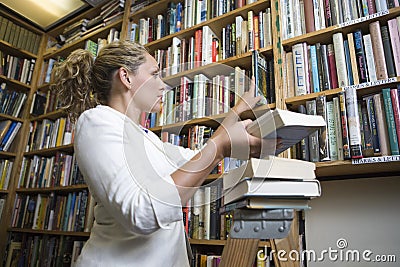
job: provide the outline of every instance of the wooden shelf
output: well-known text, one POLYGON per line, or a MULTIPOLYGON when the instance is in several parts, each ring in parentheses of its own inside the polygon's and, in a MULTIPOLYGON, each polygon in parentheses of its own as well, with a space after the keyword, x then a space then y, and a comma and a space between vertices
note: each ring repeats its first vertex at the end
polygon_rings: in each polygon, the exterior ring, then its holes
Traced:
POLYGON ((357 29, 361 29, 364 33, 365 32, 369 31, 369 24, 375 21, 385 21, 396 17, 400 15, 400 7, 396 7, 391 9, 386 12, 379 12, 378 14, 374 14, 368 17, 370 19, 364 18, 358 19, 348 22, 337 25, 331 26, 327 28, 316 31, 292 38, 287 39, 282 41, 282 45, 286 48, 291 48, 294 44, 303 42, 307 42, 309 44, 314 44, 320 42, 321 44, 325 44, 332 43, 332 35, 338 32, 342 32, 344 35, 348 33, 353 32, 357 29))
POLYGON ((122 18, 110 24, 81 37, 80 39, 71 43, 66 44, 59 49, 51 49, 47 50, 43 56, 44 60, 48 60, 50 58, 54 58, 61 57, 65 58, 73 51, 80 48, 84 48, 85 43, 84 41, 89 39, 106 38, 107 38, 108 33, 107 29, 108 30, 112 28, 119 28, 119 31, 122 26, 122 18))
POLYGON ((68 145, 60 146, 56 147, 43 149, 34 151, 26 152, 24 154, 25 157, 31 157, 35 155, 40 156, 54 156, 58 152, 72 153, 74 149, 73 143, 68 145))
MULTIPOLYGON (((194 76, 201 73, 208 77, 212 77, 216 75, 228 75, 233 72, 235 72, 235 67, 238 66, 244 69, 251 69, 251 64, 252 50, 243 54, 232 57, 216 62, 201 66, 193 69, 182 71, 177 74, 172 75, 163 77, 163 81, 170 86, 173 87, 180 85, 181 77, 185 76, 192 80, 194 79, 194 76)), ((265 48, 259 49, 259 53, 268 54, 271 56, 272 52, 272 45, 265 48)))
POLYGON ((8 231, 11 232, 27 233, 34 234, 56 235, 63 236, 69 236, 84 237, 88 237, 90 236, 90 232, 81 232, 67 231, 39 230, 28 229, 18 228, 9 228, 8 231))
POLYGON ((0 40, 0 50, 10 53, 11 55, 21 57, 28 58, 32 59, 32 58, 36 59, 37 57, 38 56, 30 52, 13 46, 9 43, 2 40, 0 40))
MULTIPOLYGON (((195 125, 202 125, 214 128, 217 128, 226 116, 224 112, 223 114, 214 115, 190 120, 167 125, 150 128, 150 130, 156 133, 160 133, 164 131, 168 131, 168 132, 177 134, 183 132, 187 131, 188 128, 195 125)), ((254 109, 255 116, 258 116, 267 110, 275 108, 275 104, 266 105, 260 106, 254 109)), ((242 117, 243 120, 249 118, 254 119, 254 115, 250 112, 245 112, 242 117)))
POLYGON ((30 119, 32 121, 41 121, 45 119, 55 120, 61 117, 65 117, 67 115, 64 109, 59 109, 51 112, 50 112, 37 116, 31 116, 30 119))
POLYGON ((20 118, 14 117, 6 114, 0 113, 0 121, 3 120, 10 120, 18 122, 23 122, 24 120, 20 118))
POLYGON ((15 90, 20 91, 26 93, 28 93, 30 89, 30 85, 20 82, 20 81, 8 78, 6 76, 2 75, 0 75, 0 81, 6 82, 7 86, 12 86, 12 89, 15 90), (10 84, 7 84, 8 83, 10 84))
POLYGON ((10 192, 7 190, 0 189, 0 195, 8 194, 10 192))
MULTIPOLYGON (((355 87, 359 96, 372 94, 375 93, 380 92, 383 88, 387 88, 388 86, 392 86, 400 82, 400 77, 392 77, 394 78, 389 78, 385 80, 379 80, 375 82, 369 82, 356 85, 348 86, 349 87, 355 87)), ((328 100, 332 100, 330 98, 337 95, 339 92, 344 91, 346 87, 342 88, 338 88, 305 95, 298 96, 292 97, 285 99, 285 103, 292 108, 295 108, 301 104, 305 104, 307 100, 311 100, 316 98, 317 96, 326 95, 328 100)))
POLYGON ((12 158, 16 157, 16 153, 4 151, 0 151, 0 159, 5 159, 12 158))
POLYGON ((40 188, 17 188, 15 191, 18 193, 26 193, 24 194, 31 193, 48 193, 56 191, 58 192, 62 191, 63 192, 70 192, 79 191, 84 189, 88 189, 88 186, 84 184, 77 184, 79 185, 63 186, 40 188))
POLYGON ((373 163, 359 164, 352 164, 351 160, 347 160, 343 161, 321 162, 316 163, 316 175, 319 180, 334 180, 345 179, 366 178, 375 177, 394 176, 398 176, 400 172, 400 161, 388 162, 373 163))

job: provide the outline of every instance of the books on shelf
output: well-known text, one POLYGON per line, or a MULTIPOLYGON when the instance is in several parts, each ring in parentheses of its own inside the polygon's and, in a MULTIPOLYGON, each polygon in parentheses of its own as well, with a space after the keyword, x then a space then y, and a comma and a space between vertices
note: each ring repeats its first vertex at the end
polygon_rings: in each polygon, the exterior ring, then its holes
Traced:
POLYGON ((272 110, 269 110, 250 124, 247 128, 247 131, 254 136, 270 139, 281 139, 281 146, 276 149, 275 154, 278 154, 301 141, 304 138, 308 136, 317 130, 326 127, 326 122, 322 116, 316 116, 298 113, 286 110, 276 109, 272 110))

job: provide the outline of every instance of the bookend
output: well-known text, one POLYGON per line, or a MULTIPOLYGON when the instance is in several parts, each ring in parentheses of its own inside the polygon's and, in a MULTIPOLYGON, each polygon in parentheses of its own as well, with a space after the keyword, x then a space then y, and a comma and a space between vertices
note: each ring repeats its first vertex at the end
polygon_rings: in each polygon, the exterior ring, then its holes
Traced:
POLYGON ((264 209, 260 210, 254 209, 234 209, 233 223, 231 227, 230 236, 225 247, 224 247, 221 259, 221 267, 249 267, 253 266, 254 260, 257 255, 258 246, 260 239, 278 239, 285 238, 289 233, 295 213, 294 209, 264 209))

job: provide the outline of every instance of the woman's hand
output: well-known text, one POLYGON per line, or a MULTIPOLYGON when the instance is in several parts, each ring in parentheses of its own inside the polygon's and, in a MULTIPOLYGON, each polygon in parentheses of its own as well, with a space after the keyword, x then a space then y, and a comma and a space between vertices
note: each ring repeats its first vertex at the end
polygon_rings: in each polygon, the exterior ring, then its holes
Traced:
POLYGON ((256 105, 256 104, 262 100, 263 96, 259 95, 256 98, 255 95, 254 97, 256 88, 255 84, 255 80, 254 75, 251 80, 251 84, 249 90, 242 95, 239 100, 232 109, 237 115, 238 116, 245 111, 253 109, 256 105))

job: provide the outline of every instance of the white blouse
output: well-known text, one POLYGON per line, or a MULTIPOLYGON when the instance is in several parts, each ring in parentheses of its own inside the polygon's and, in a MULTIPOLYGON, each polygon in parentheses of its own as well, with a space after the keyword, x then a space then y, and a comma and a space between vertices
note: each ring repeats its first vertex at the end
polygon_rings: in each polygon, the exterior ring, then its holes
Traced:
POLYGON ((89 239, 86 243, 77 262, 77 266, 180 266, 189 266, 186 248, 186 242, 182 218, 182 209, 177 189, 170 175, 191 158, 195 154, 192 150, 164 143, 153 133, 139 126, 123 114, 107 106, 100 106, 86 111, 77 120, 74 144, 75 151, 78 164, 91 193, 97 202, 94 213, 95 221, 89 239))

